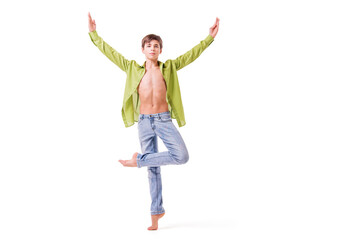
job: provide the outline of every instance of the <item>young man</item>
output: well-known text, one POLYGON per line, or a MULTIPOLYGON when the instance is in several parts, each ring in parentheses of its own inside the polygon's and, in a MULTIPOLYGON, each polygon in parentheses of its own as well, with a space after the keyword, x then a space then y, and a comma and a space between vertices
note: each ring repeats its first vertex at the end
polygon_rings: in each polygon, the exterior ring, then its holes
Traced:
POLYGON ((160 166, 172 164, 178 165, 186 163, 189 158, 188 152, 185 144, 179 132, 171 120, 176 119, 180 128, 186 124, 184 114, 177 75, 177 71, 194 61, 214 40, 219 28, 219 20, 217 17, 215 24, 210 28, 208 36, 192 49, 174 60, 168 60, 164 63, 157 60, 162 51, 162 41, 159 36, 152 34, 145 36, 142 41, 142 52, 144 53, 146 60, 143 65, 140 65, 133 60, 127 60, 119 53, 105 42, 96 32, 96 24, 89 12, 88 16, 89 22, 89 34, 92 41, 100 50, 105 55, 122 70, 126 72, 127 76, 122 109, 122 115, 125 126, 129 127, 138 121, 138 130, 142 153, 134 153, 131 160, 118 160, 124 167, 147 167, 151 196, 152 200, 151 207, 151 214, 152 224, 147 230, 157 230, 158 226, 158 221, 165 213, 162 203, 162 187, 160 170, 160 166), (161 139, 168 150, 164 152, 158 152, 157 136, 161 139))

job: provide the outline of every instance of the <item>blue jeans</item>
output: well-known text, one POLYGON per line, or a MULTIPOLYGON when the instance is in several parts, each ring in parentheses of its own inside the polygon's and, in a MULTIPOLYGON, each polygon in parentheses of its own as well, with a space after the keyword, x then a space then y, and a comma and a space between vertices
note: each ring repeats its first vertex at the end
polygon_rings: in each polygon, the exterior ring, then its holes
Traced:
POLYGON ((164 213, 165 211, 162 205, 162 188, 160 166, 167 165, 177 165, 186 163, 189 158, 188 152, 184 142, 179 132, 173 123, 169 111, 155 114, 140 114, 138 121, 138 128, 140 144, 141 144, 142 154, 138 153, 137 158, 137 167, 148 167, 148 175, 151 197, 152 201, 151 206, 151 215, 164 213), (162 140, 168 151, 158 152, 158 147, 157 136, 162 140))

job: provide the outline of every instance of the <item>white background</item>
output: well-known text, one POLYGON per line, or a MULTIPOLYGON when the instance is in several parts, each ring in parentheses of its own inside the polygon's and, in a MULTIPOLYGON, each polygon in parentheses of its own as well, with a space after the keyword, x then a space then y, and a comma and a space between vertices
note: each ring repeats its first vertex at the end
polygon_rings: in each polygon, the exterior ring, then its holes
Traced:
POLYGON ((0 80, 0 239, 141 239, 194 239, 200 237, 241 239, 360 239, 359 177, 360 115, 359 111, 360 17, 356 1, 211 1, 142 1, 34 1, 2 1, 0 5, 0 53, 1 63, 0 80), (94 46, 88 34, 87 14, 89 10, 97 24, 97 31, 103 39, 127 58, 143 63, 145 59, 140 48, 141 38, 150 33, 160 34, 165 44, 159 60, 173 59, 189 50, 206 37, 216 18, 220 17, 220 28, 215 40, 195 62, 178 72, 187 125, 179 129, 189 149, 190 161, 183 166, 167 166, 162 168, 164 206, 167 212, 156 233, 145 230, 150 224, 150 199, 146 168, 123 168, 117 160, 130 158, 133 153, 140 150, 136 125, 126 129, 120 116, 126 75, 94 46))

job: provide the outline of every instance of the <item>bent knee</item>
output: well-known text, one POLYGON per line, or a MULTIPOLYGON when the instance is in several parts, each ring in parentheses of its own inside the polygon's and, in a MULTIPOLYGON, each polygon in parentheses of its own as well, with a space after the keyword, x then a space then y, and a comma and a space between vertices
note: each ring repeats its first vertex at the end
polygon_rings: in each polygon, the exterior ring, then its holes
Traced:
POLYGON ((183 164, 187 163, 189 159, 189 155, 187 151, 183 151, 178 157, 177 161, 179 164, 183 164))

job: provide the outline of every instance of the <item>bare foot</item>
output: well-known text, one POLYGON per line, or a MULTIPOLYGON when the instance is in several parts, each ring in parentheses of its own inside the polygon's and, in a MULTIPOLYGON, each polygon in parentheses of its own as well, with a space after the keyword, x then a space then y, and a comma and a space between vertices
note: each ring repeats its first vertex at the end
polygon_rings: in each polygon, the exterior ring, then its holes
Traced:
POLYGON ((153 226, 148 227, 148 230, 157 230, 158 228, 158 220, 165 215, 165 213, 161 213, 163 214, 151 215, 152 225, 153 226))
POLYGON ((128 167, 137 167, 137 163, 136 160, 138 153, 134 153, 131 160, 119 160, 119 161, 123 166, 128 167))

